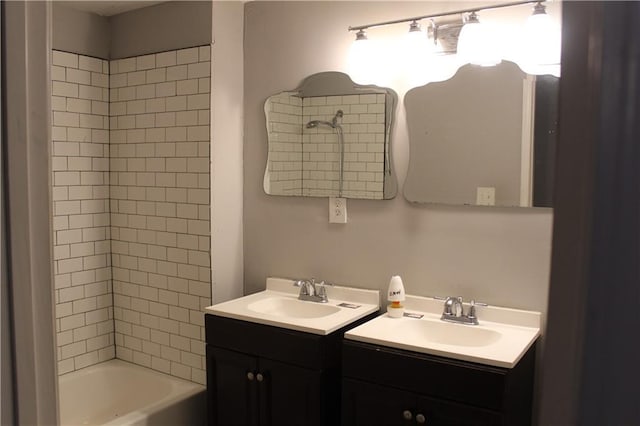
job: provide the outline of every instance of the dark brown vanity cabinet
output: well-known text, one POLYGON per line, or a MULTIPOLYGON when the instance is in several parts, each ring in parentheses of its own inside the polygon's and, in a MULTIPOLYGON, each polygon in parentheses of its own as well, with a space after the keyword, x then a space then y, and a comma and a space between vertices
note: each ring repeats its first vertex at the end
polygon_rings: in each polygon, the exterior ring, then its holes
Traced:
POLYGON ((513 369, 493 367, 359 342, 344 340, 343 354, 342 425, 350 425, 467 425, 471 426, 498 425, 531 425, 531 407, 535 349, 531 348, 513 369))
MULTIPOLYGON (((338 425, 340 421, 340 364, 342 338, 346 327, 328 335, 317 335, 206 314, 205 319, 206 327, 207 389, 208 422, 210 426, 242 425, 263 426, 338 425)), ((374 314, 348 326, 353 327, 371 318, 374 314)))

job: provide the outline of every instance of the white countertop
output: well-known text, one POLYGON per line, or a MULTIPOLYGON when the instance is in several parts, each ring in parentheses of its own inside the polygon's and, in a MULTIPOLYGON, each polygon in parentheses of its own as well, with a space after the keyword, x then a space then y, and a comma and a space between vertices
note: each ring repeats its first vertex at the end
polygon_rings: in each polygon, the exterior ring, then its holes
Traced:
POLYGON ((375 290, 360 289, 340 286, 326 286, 328 302, 298 301, 299 288, 293 285, 294 280, 278 278, 267 278, 266 290, 205 308, 205 313, 213 314, 219 316, 321 335, 327 335, 353 322, 379 310, 379 292, 375 290), (303 315, 296 315, 292 316, 277 311, 277 306, 288 304, 300 310, 303 315), (338 306, 345 303, 358 306, 353 308, 338 306), (317 317, 313 316, 315 312, 320 312, 317 317), (307 313, 312 317, 303 317, 307 313))
POLYGON ((345 333, 347 339, 478 363, 505 368, 512 368, 526 352, 540 334, 540 322, 541 314, 537 312, 498 307, 476 307, 479 325, 470 325, 450 323, 440 320, 443 308, 443 301, 434 299, 408 295, 404 303, 406 313, 416 313, 423 318, 400 317, 391 319, 386 313, 345 333))

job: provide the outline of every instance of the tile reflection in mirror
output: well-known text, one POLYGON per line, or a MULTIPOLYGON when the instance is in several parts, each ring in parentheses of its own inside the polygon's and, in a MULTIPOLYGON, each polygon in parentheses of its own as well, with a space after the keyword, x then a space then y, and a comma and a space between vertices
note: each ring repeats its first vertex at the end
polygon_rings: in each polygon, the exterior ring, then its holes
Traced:
POLYGON ((391 171, 390 138, 398 96, 391 89, 353 83, 347 74, 336 72, 324 72, 308 76, 297 89, 276 94, 268 98, 265 104, 265 111, 268 140, 268 155, 264 178, 264 191, 270 195, 359 198, 364 199, 389 199, 395 197, 397 190, 395 174, 391 171))

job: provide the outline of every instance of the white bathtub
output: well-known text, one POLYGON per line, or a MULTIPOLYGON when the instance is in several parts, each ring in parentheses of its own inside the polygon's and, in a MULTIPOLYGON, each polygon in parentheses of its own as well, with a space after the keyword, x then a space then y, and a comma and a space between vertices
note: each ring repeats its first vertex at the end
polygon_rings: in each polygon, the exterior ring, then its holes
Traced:
POLYGON ((61 426, 102 425, 114 426, 118 425, 153 426, 159 425, 174 426, 184 425, 193 426, 203 425, 205 418, 205 387, 129 363, 118 360, 112 360, 63 375, 59 379, 60 409, 61 426))

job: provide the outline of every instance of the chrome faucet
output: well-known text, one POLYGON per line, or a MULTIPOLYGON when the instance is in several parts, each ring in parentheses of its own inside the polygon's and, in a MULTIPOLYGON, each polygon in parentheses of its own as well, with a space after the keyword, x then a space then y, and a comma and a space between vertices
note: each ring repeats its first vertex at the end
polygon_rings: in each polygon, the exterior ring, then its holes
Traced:
POLYGON ((449 297, 439 299, 445 300, 443 312, 440 320, 471 325, 478 325, 479 323, 476 314, 475 306, 488 306, 487 304, 478 302, 471 300, 467 314, 464 313, 464 309, 462 297, 449 297))
POLYGON ((294 281, 293 285, 300 288, 298 299, 301 300, 317 302, 322 303, 327 303, 328 301, 326 290, 326 286, 331 284, 324 281, 317 283, 313 277, 309 280, 298 280, 294 281))

